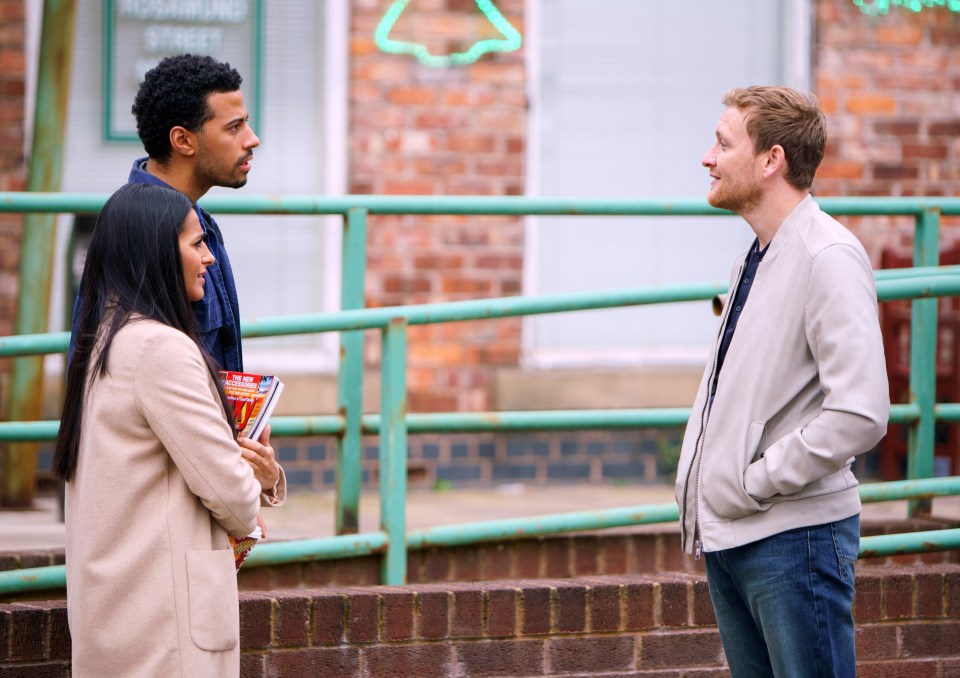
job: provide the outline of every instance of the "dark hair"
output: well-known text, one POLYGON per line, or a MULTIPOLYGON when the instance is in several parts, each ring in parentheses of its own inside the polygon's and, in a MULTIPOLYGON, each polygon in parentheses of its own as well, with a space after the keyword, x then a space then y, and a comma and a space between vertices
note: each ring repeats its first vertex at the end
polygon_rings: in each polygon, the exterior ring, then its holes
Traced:
POLYGON ((779 144, 784 149, 787 165, 786 180, 797 189, 809 189, 812 185, 815 173, 824 155, 827 135, 825 117, 815 96, 781 86, 755 86, 746 88, 735 88, 728 91, 721 102, 726 106, 735 106, 745 112, 747 131, 754 143, 754 152, 759 154, 779 144))
POLYGON ((179 245, 179 233, 193 205, 185 195, 167 187, 143 184, 129 184, 120 188, 108 199, 98 217, 87 252, 80 290, 80 317, 75 326, 75 349, 68 370, 66 394, 54 451, 53 470, 62 479, 71 480, 76 469, 82 426, 82 415, 86 388, 93 377, 100 377, 108 372, 110 346, 118 331, 136 316, 154 320, 181 331, 196 342, 219 389, 227 421, 236 429, 217 374, 217 369, 199 341, 193 307, 188 300, 179 245))
POLYGON ((136 119, 138 134, 149 157, 164 165, 172 153, 169 137, 170 130, 176 126, 181 126, 192 132, 198 132, 204 123, 214 117, 208 105, 209 94, 231 92, 239 90, 242 80, 240 74, 227 63, 220 62, 211 57, 186 54, 163 58, 155 67, 147 72, 134 100, 132 111, 136 119))

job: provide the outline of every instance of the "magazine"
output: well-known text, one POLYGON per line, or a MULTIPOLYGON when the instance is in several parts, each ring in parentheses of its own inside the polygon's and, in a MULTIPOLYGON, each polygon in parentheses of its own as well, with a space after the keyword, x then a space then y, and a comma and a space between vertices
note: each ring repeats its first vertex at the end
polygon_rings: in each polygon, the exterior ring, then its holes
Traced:
POLYGON ((261 527, 258 525, 250 535, 239 539, 229 536, 229 540, 234 553, 236 570, 239 571, 242 564, 248 555, 262 535, 261 527))
POLYGON ((232 407, 239 436, 258 440, 278 401, 284 385, 280 379, 273 375, 262 375, 242 372, 220 371, 220 375, 227 398, 232 407))
MULTIPOLYGON (((283 389, 283 382, 275 375, 262 375, 242 372, 220 371, 219 374, 228 400, 232 408, 239 436, 258 440, 278 401, 283 389)), ((238 539, 230 536, 229 540, 234 554, 236 568, 238 572, 241 565, 261 536, 259 524, 254 531, 246 537, 238 539)))

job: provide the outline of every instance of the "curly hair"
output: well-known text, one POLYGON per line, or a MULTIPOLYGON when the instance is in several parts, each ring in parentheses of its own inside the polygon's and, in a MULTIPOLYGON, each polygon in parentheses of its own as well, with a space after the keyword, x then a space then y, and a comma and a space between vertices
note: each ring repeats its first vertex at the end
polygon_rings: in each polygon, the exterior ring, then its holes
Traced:
POLYGON ((232 92, 239 89, 242 81, 240 74, 227 63, 220 62, 211 57, 186 54, 163 58, 154 68, 147 72, 134 100, 132 111, 136 119, 138 134, 149 157, 164 165, 172 152, 168 134, 174 126, 180 126, 192 132, 198 132, 203 124, 212 118, 207 99, 210 94, 232 92))

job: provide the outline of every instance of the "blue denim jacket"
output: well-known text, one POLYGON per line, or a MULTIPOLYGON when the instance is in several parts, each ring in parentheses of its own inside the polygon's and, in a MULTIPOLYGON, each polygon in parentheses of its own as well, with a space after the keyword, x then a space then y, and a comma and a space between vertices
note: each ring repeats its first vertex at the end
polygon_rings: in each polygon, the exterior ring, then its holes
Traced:
MULTIPOLYGON (((221 368, 232 371, 243 371, 238 298, 231 266, 218 225, 207 211, 195 204, 202 228, 208 237, 208 247, 217 261, 205 271, 208 284, 204 287, 204 297, 194 305, 199 336, 210 355, 221 368)), ((127 183, 151 184, 170 187, 164 181, 148 173, 145 168, 147 157, 134 161, 127 183)), ((74 308, 73 322, 75 331, 82 299, 78 295, 74 308)), ((69 355, 73 354, 74 342, 72 334, 69 355)))

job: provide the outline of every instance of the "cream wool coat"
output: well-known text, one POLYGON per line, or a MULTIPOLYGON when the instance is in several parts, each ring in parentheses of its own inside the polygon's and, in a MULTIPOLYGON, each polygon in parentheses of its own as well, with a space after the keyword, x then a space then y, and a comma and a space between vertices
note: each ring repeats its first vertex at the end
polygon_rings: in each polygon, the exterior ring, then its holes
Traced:
POLYGON ((239 675, 239 606, 234 560, 226 534, 243 537, 254 529, 260 504, 281 504, 285 495, 284 477, 269 496, 264 494, 231 435, 215 386, 196 345, 183 333, 156 322, 141 319, 130 322, 118 332, 111 346, 108 374, 89 385, 84 407, 78 463, 74 479, 67 484, 65 509, 68 613, 72 642, 72 674, 74 678, 145 677, 213 678, 239 675))

